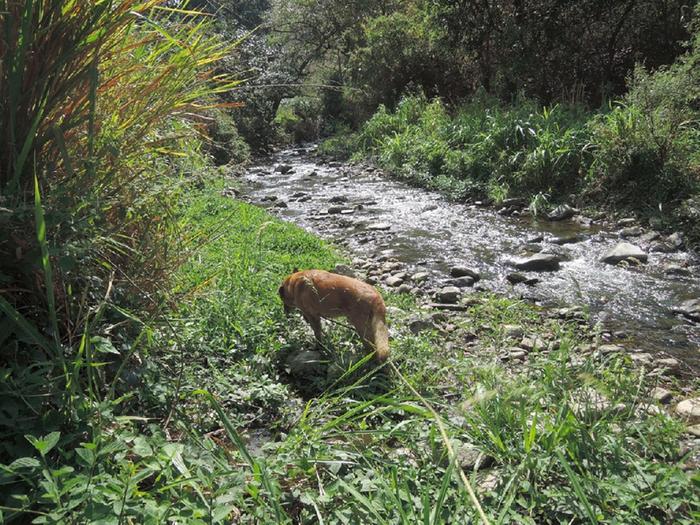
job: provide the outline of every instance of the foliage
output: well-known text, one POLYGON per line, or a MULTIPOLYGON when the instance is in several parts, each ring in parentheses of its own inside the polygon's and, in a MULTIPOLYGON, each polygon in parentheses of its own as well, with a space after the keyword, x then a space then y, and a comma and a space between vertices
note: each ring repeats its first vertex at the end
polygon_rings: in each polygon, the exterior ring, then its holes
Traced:
POLYGON ((640 67, 635 70, 630 82, 630 90, 620 104, 593 123, 594 141, 597 147, 596 159, 590 174, 595 189, 601 188, 619 200, 628 200, 653 208, 679 199, 698 191, 700 180, 700 134, 698 101, 700 101, 698 62, 700 58, 700 32, 697 32, 689 52, 671 66, 651 73, 640 67))
POLYGON ((278 107, 275 122, 278 126, 283 136, 294 142, 304 142, 314 140, 318 138, 321 126, 321 102, 318 98, 298 96, 290 99, 283 99, 278 107))
POLYGON ((581 187, 584 169, 589 161, 587 146, 589 138, 584 119, 578 110, 561 106, 538 108, 536 104, 523 100, 516 106, 507 109, 488 99, 477 100, 461 107, 455 115, 450 115, 441 100, 428 101, 423 95, 404 98, 393 114, 382 108, 364 125, 358 135, 358 145, 367 154, 375 156, 380 164, 397 174, 421 184, 445 190, 457 197, 465 197, 468 193, 500 195, 547 192, 560 198, 581 187))

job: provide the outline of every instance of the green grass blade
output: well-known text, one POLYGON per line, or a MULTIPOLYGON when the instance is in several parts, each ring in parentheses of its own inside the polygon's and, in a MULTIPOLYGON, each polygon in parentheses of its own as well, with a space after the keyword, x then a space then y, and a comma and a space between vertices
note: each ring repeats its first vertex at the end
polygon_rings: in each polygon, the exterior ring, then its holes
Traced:
POLYGON ((35 326, 20 314, 4 297, 0 296, 0 310, 5 313, 12 323, 27 337, 49 354, 55 353, 57 349, 53 348, 52 344, 41 335, 35 326))
POLYGON ((599 522, 589 500, 586 496, 580 483, 578 477, 566 460, 563 454, 558 450, 554 450, 560 463, 566 472, 572 485, 574 491, 577 497, 583 506, 590 523, 595 525, 599 522))
POLYGON ((44 275, 49 318, 53 337, 60 355, 60 342, 54 290, 53 274, 49 254, 48 246, 46 238, 46 224, 41 201, 38 179, 35 175, 34 180, 34 202, 37 239, 41 250, 41 258, 44 275))

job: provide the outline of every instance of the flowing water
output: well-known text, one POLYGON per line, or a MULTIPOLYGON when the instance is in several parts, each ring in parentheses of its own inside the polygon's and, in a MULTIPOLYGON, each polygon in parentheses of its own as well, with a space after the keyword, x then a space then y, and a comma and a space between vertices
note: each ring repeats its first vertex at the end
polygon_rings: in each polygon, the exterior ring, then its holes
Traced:
POLYGON ((381 175, 371 169, 320 161, 313 156, 310 149, 300 148, 281 152, 248 171, 244 178, 244 191, 249 201, 274 210, 280 216, 326 238, 344 245, 352 252, 365 257, 392 256, 418 271, 429 271, 436 286, 449 280, 449 267, 460 265, 477 269, 482 276, 481 287, 515 296, 526 297, 548 306, 582 306, 588 309, 594 322, 600 321, 607 330, 624 332, 629 348, 661 355, 668 354, 682 361, 686 373, 696 373, 700 368, 700 327, 674 314, 671 310, 683 301, 700 297, 699 260, 687 252, 650 253, 648 265, 624 268, 598 262, 603 254, 621 241, 617 231, 593 225, 587 227, 573 221, 554 222, 526 217, 505 217, 490 208, 452 202, 437 193, 414 187, 381 175), (535 286, 511 285, 504 277, 514 271, 513 260, 536 251, 558 254, 563 260, 560 271, 527 275, 541 279, 535 286), (556 237, 579 235, 581 241, 562 245, 551 243, 556 237), (664 271, 670 264, 684 267, 689 275, 671 276, 664 271), (292 170, 285 174, 275 171, 278 164, 290 165, 292 170), (527 242, 538 237, 545 237, 540 243, 527 242))

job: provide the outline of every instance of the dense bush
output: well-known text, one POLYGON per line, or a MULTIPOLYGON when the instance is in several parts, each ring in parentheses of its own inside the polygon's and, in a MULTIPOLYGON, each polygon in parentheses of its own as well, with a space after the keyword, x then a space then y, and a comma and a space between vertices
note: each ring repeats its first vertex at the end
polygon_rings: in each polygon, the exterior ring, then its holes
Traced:
POLYGON ((404 98, 393 114, 382 107, 360 130, 357 142, 362 151, 377 158, 379 163, 397 174, 434 187, 445 189, 460 197, 468 193, 486 194, 497 200, 507 196, 543 192, 561 197, 581 187, 589 157, 587 145, 589 137, 584 116, 574 108, 561 107, 541 108, 525 99, 512 108, 502 107, 494 101, 484 98, 462 106, 452 116, 440 100, 429 101, 423 95, 404 98))
POLYGON ((295 142, 302 142, 318 139, 321 127, 321 109, 322 103, 320 99, 311 97, 303 97, 300 96, 288 99, 283 99, 279 105, 275 119, 275 122, 279 128, 283 138, 295 142))

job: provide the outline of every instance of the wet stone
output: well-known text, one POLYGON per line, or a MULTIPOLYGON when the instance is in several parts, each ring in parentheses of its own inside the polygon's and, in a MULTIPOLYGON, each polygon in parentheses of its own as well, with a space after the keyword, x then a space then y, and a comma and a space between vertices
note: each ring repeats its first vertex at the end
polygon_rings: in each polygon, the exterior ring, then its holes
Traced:
POLYGON ((570 244, 581 242, 583 239, 582 235, 574 234, 572 235, 553 237, 550 241, 551 243, 559 245, 570 244))
POLYGON ((415 283, 420 283, 424 282, 429 278, 430 274, 427 272, 419 272, 412 275, 411 280, 415 283))
POLYGON ((516 269, 526 271, 555 271, 559 269, 560 265, 560 259, 557 255, 549 254, 536 254, 526 259, 516 262, 515 265, 516 269))
POLYGON ((391 225, 387 223, 372 223, 367 226, 366 229, 372 231, 386 231, 391 229, 391 225))
POLYGON ((464 288, 473 286, 475 281, 473 278, 467 276, 461 277, 449 280, 449 284, 456 287, 460 288, 464 288))
POLYGON ((349 266, 345 264, 336 264, 332 271, 332 273, 349 277, 353 278, 357 278, 356 272, 349 266))
POLYGON ((632 227, 624 228, 619 232, 619 236, 623 238, 636 237, 640 237, 643 233, 642 227, 637 226, 632 227))
POLYGON ((695 322, 700 322, 700 299, 690 299, 692 300, 685 301, 678 306, 673 308, 673 312, 682 315, 688 319, 695 322))
POLYGON ((680 363, 677 359, 670 357, 659 359, 655 362, 656 367, 665 370, 667 373, 674 374, 678 372, 680 368, 680 363))
POLYGON ((608 251, 601 259, 602 262, 609 264, 616 264, 622 261, 626 261, 634 258, 640 262, 646 262, 648 258, 647 254, 640 248, 630 243, 622 242, 615 246, 612 250, 608 251))
POLYGON ((557 208, 547 215, 547 218, 551 221, 560 221, 568 219, 574 216, 577 210, 568 205, 564 204, 557 207, 557 208))
POLYGON ((469 277, 473 279, 473 281, 477 281, 480 279, 480 275, 477 271, 467 267, 463 266, 455 266, 450 269, 450 275, 455 278, 464 277, 469 277))

